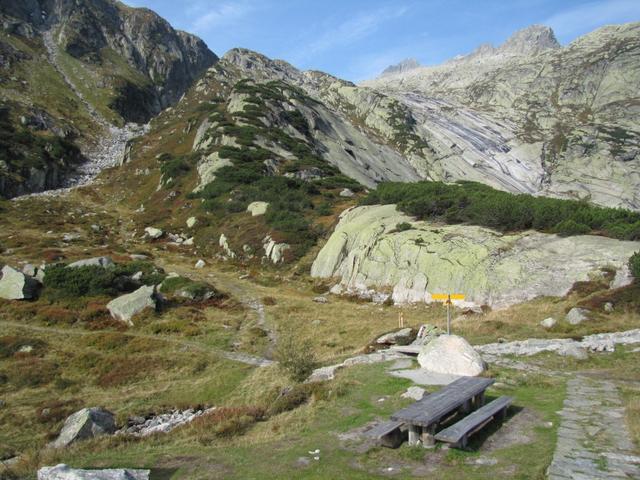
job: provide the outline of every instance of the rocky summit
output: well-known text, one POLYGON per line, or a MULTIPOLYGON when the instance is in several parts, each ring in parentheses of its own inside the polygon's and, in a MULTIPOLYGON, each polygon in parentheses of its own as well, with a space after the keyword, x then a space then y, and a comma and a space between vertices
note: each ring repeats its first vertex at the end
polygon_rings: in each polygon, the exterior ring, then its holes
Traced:
POLYGON ((389 2, 376 6, 330 0, 312 7, 304 2, 161 2, 165 20, 146 7, 148 0, 0 0, 0 480, 126 480, 458 478, 640 479, 640 116, 640 23, 602 25, 603 19, 628 17, 612 2, 499 2, 389 2), (589 16, 600 28, 567 42, 567 18, 582 32, 589 16), (357 83, 334 75, 341 71, 360 79, 378 70, 380 77, 357 83), (559 31, 537 23, 542 13, 559 31), (430 61, 467 51, 436 66, 430 61), (508 25, 532 25, 510 35, 508 25), (284 61, 259 52, 286 53, 284 61), (323 66, 332 74, 298 67, 323 66), (169 20, 203 37, 177 30, 169 20))

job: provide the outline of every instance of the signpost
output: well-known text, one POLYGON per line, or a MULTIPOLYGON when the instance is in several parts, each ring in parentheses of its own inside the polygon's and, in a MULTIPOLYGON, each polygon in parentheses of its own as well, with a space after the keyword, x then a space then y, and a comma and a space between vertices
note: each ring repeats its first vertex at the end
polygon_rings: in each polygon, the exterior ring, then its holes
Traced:
POLYGON ((464 294, 432 294, 431 297, 434 300, 443 302, 446 306, 447 310, 447 333, 449 336, 450 332, 451 314, 452 300, 464 300, 465 298, 464 294))

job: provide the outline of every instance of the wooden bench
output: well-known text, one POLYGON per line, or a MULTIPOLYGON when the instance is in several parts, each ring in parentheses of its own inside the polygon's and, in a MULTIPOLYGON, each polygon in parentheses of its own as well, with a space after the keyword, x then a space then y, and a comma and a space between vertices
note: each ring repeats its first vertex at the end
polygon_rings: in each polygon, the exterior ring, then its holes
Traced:
POLYGON ((365 433, 366 436, 376 439, 379 445, 390 448, 396 448, 400 446, 404 440, 406 435, 406 429, 404 432, 403 429, 404 423, 399 421, 388 421, 377 425, 365 433))
POLYGON ((408 430, 408 440, 410 445, 417 445, 420 439, 425 447, 435 446, 435 434, 439 424, 461 409, 463 413, 467 413, 473 408, 477 408, 484 404, 484 392, 494 381, 493 379, 473 377, 462 377, 438 391, 393 414, 390 420, 406 423, 408 430))
POLYGON ((512 397, 503 396, 485 405, 462 419, 453 425, 439 432, 435 436, 435 440, 451 444, 455 447, 462 448, 466 447, 469 436, 480 430, 492 420, 497 417, 504 421, 508 407, 512 402, 512 397))

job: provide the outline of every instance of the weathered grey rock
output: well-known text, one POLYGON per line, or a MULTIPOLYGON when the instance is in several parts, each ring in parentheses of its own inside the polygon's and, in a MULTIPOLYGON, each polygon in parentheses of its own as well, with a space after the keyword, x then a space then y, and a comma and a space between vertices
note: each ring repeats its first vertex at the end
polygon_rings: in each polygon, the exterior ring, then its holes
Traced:
POLYGON ((574 307, 566 314, 565 320, 572 325, 577 325, 585 321, 589 320, 589 316, 590 311, 586 309, 574 307))
POLYGON ((75 442, 104 435, 108 435, 113 434, 116 430, 115 419, 114 414, 100 407, 94 407, 90 408, 85 408, 74 413, 66 419, 60 434, 56 440, 50 446, 57 448, 65 447, 75 442))
POLYGON ((43 467, 38 470, 37 477, 38 480, 149 480, 150 476, 150 470, 140 469, 98 469, 94 470, 78 469, 74 469, 64 464, 60 464, 52 467, 43 467))
POLYGON ((584 360, 588 358, 588 354, 586 349, 576 343, 568 343, 564 345, 557 349, 556 353, 562 356, 567 356, 572 357, 579 360, 584 360))
POLYGON ((8 300, 27 300, 35 298, 37 296, 40 284, 37 280, 18 271, 5 264, 0 273, 0 298, 8 300))
POLYGON ((73 268, 88 266, 96 266, 105 268, 112 267, 115 265, 111 258, 103 256, 104 257, 97 257, 86 259, 79 260, 72 263, 67 266, 73 268))
POLYGON ((376 343, 381 344, 395 345, 399 340, 404 339, 409 339, 411 335, 412 329, 410 328, 405 328, 392 332, 383 335, 376 339, 376 343))
MULTIPOLYGON (((624 271, 630 256, 640 249, 640 242, 623 241, 597 236, 560 237, 531 231, 507 235, 482 227, 466 225, 438 225, 414 219, 397 211, 394 205, 375 205, 349 209, 342 213, 334 232, 317 256, 311 268, 311 275, 315 277, 339 279, 339 283, 332 289, 333 293, 363 294, 371 297, 373 291, 382 293, 392 288, 392 299, 397 304, 431 301, 431 294, 452 291, 466 293, 466 302, 500 308, 532 299, 539 296, 561 296, 566 294, 576 282, 589 280, 592 274, 608 267, 624 271), (413 228, 400 232, 396 231, 396 224, 407 222, 413 228)), ((454 301, 461 306, 468 306, 463 302, 454 301)))
POLYGON ((257 201, 249 204, 247 208, 247 212, 250 212, 252 216, 257 216, 264 215, 266 212, 269 206, 268 202, 257 201))
POLYGON ((543 327, 548 329, 551 328, 557 324, 557 322, 554 318, 550 317, 545 319, 539 324, 543 327))
POLYGON ((454 335, 441 335, 422 348, 418 356, 418 361, 422 368, 437 373, 467 376, 476 376, 481 374, 485 369, 485 364, 481 357, 467 341, 461 337, 454 335))
POLYGON ((126 426, 116 432, 117 435, 130 435, 140 437, 144 437, 158 433, 167 433, 179 426, 184 425, 191 422, 201 416, 213 412, 217 408, 213 408, 201 409, 174 410, 170 412, 151 416, 149 418, 141 417, 130 418, 126 426))
POLYGON ((149 238, 153 239, 157 239, 161 238, 164 234, 164 232, 160 229, 153 227, 146 227, 145 229, 145 233, 149 238))
POLYGON ((417 386, 411 386, 401 396, 402 398, 406 398, 413 399, 417 401, 422 399, 426 391, 422 388, 417 386))
POLYGON ((147 308, 156 308, 157 302, 157 295, 153 286, 143 286, 131 293, 120 296, 108 303, 107 307, 112 317, 126 323, 131 326, 133 325, 132 318, 137 314, 147 308))

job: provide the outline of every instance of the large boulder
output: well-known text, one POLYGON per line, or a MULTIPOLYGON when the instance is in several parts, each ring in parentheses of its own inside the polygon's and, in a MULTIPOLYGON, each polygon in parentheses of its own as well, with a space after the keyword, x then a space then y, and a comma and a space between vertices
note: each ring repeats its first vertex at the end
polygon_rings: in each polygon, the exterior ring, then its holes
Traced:
POLYGON ((111 258, 103 256, 101 257, 97 257, 86 259, 79 260, 68 265, 68 267, 73 268, 88 266, 97 266, 105 268, 112 267, 115 265, 111 258))
POLYGON ((114 414, 100 407, 94 407, 90 408, 85 408, 74 413, 66 419, 60 434, 56 440, 50 445, 55 448, 60 448, 65 447, 75 442, 92 438, 99 436, 112 434, 116 431, 116 427, 114 414))
POLYGON ((505 234, 484 227, 469 225, 436 225, 427 221, 419 221, 398 211, 395 205, 372 205, 349 209, 342 213, 339 224, 314 261, 310 272, 313 277, 339 279, 339 284, 332 288, 332 293, 366 294, 371 297, 371 291, 382 293, 392 288, 392 300, 397 304, 433 301, 432 294, 446 292, 464 293, 467 299, 459 304, 489 305, 494 308, 502 308, 541 296, 565 296, 576 282, 588 280, 603 269, 615 269, 620 280, 617 287, 631 282, 626 265, 630 256, 640 249, 640 242, 624 241, 592 235, 564 237, 532 231, 505 234), (411 229, 398 231, 397 224, 410 223, 411 229))
POLYGON ((108 303, 107 307, 112 317, 133 326, 132 317, 147 308, 156 308, 158 298, 156 292, 155 287, 151 286, 142 286, 134 292, 120 296, 108 303))
POLYGON ((37 280, 18 271, 7 265, 1 269, 0 284, 0 298, 10 300, 26 300, 35 298, 37 296, 40 284, 37 280))
POLYGON ((140 469, 108 469, 94 470, 74 469, 64 464, 60 464, 52 467, 43 467, 37 471, 37 480, 148 480, 150 477, 150 470, 140 469))
POLYGON ((477 376, 484 372, 485 368, 485 364, 480 355, 464 338, 454 335, 441 335, 423 347, 418 356, 418 361, 421 367, 432 372, 447 374, 466 376, 477 376))

